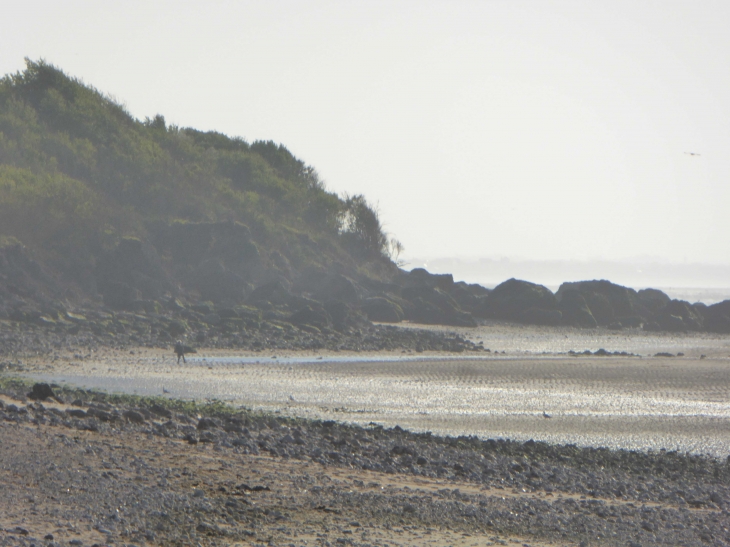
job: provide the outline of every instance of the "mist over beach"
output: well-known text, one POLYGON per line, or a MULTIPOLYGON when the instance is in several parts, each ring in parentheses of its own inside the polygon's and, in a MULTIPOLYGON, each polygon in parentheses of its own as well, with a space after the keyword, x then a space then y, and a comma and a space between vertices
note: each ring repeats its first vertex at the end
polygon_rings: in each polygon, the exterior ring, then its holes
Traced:
POLYGON ((730 545, 730 43, 728 1, 457 0, 292 0, 231 2, 116 0, 10 0, 3 3, 0 53, 0 485, 0 547, 74 546, 471 547, 515 544, 527 547, 720 547, 730 545))

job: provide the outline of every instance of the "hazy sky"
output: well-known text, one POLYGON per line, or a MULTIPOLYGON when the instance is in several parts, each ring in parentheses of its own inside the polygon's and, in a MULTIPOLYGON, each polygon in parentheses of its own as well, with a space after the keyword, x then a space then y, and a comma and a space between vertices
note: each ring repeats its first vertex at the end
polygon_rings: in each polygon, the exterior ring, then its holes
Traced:
POLYGON ((170 123, 281 143, 317 170, 333 192, 364 193, 380 210, 386 229, 402 240, 408 257, 519 257, 533 259, 621 259, 644 255, 668 260, 730 264, 730 2, 722 1, 457 1, 205 1, 4 1, 0 38, 0 73, 22 70, 24 57, 42 58, 117 98, 138 119, 162 113, 170 123))

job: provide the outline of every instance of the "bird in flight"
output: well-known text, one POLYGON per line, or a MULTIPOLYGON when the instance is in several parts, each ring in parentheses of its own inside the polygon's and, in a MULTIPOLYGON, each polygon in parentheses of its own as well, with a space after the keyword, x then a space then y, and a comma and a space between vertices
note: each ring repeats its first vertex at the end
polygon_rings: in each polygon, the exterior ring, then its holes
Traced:
POLYGON ((701 154, 692 152, 685 152, 685 154, 693 156, 701 156, 701 154))

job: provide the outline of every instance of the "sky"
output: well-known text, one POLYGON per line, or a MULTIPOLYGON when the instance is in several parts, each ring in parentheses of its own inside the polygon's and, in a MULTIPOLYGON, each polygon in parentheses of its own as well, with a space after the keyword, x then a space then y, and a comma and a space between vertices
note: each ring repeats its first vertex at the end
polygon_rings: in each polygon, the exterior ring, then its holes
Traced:
POLYGON ((24 69, 24 57, 41 58, 115 98, 140 120, 162 113, 169 124, 221 132, 249 140, 274 140, 317 169, 329 190, 342 194, 362 194, 377 207, 386 230, 405 245, 403 260, 419 265, 436 258, 583 261, 644 261, 730 265, 730 32, 730 1, 554 1, 548 0, 348 1, 64 1, 4 0, 0 37, 0 75, 24 69))

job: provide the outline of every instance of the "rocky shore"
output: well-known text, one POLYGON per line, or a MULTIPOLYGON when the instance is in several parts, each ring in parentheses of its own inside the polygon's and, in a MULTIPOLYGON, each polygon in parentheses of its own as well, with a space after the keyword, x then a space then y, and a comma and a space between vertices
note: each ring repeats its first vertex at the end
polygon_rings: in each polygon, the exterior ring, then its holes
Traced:
MULTIPOLYGON (((234 349, 238 351, 291 350, 317 350, 363 352, 406 350, 418 352, 433 351, 458 353, 487 351, 483 347, 458 334, 435 330, 403 329, 388 325, 370 324, 343 332, 330 329, 322 330, 276 322, 264 322, 255 329, 227 330, 207 330, 205 334, 187 340, 182 333, 178 333, 192 348, 223 349, 234 349)), ((175 320, 165 316, 152 318, 124 312, 107 313, 101 312, 87 312, 86 328, 52 328, 0 320, 0 356, 46 355, 62 349, 77 348, 94 351, 104 348, 129 349, 138 347, 157 348, 172 348, 175 342, 167 329, 175 320)))
POLYGON ((528 545, 727 545, 730 541, 730 461, 670 452, 642 453, 470 437, 442 437, 374 426, 356 427, 329 421, 293 419, 214 404, 201 406, 172 400, 125 397, 54 387, 55 397, 6 378, 0 391, 0 475, 6 487, 0 499, 0 545, 445 545, 503 545, 516 541, 528 545))
POLYGON ((155 244, 129 237, 99 258, 95 276, 82 293, 46 269, 22 244, 0 247, 0 353, 42 352, 46 343, 114 347, 165 347, 180 339, 187 345, 214 349, 371 351, 396 350, 461 352, 482 350, 463 338, 423 331, 388 328, 387 324, 424 324, 471 328, 489 322, 586 329, 604 328, 614 331, 730 333, 730 299, 710 306, 670 299, 665 293, 654 289, 635 290, 603 280, 564 283, 555 294, 544 286, 511 278, 491 290, 478 285, 455 281, 450 274, 438 275, 419 268, 406 272, 389 263, 380 277, 351 268, 297 269, 275 251, 267 262, 259 254, 246 227, 235 223, 181 224, 155 244), (228 254, 242 245, 250 249, 253 271, 224 266, 233 259, 228 254), (195 268, 176 255, 193 232, 201 245, 194 255, 195 268))

